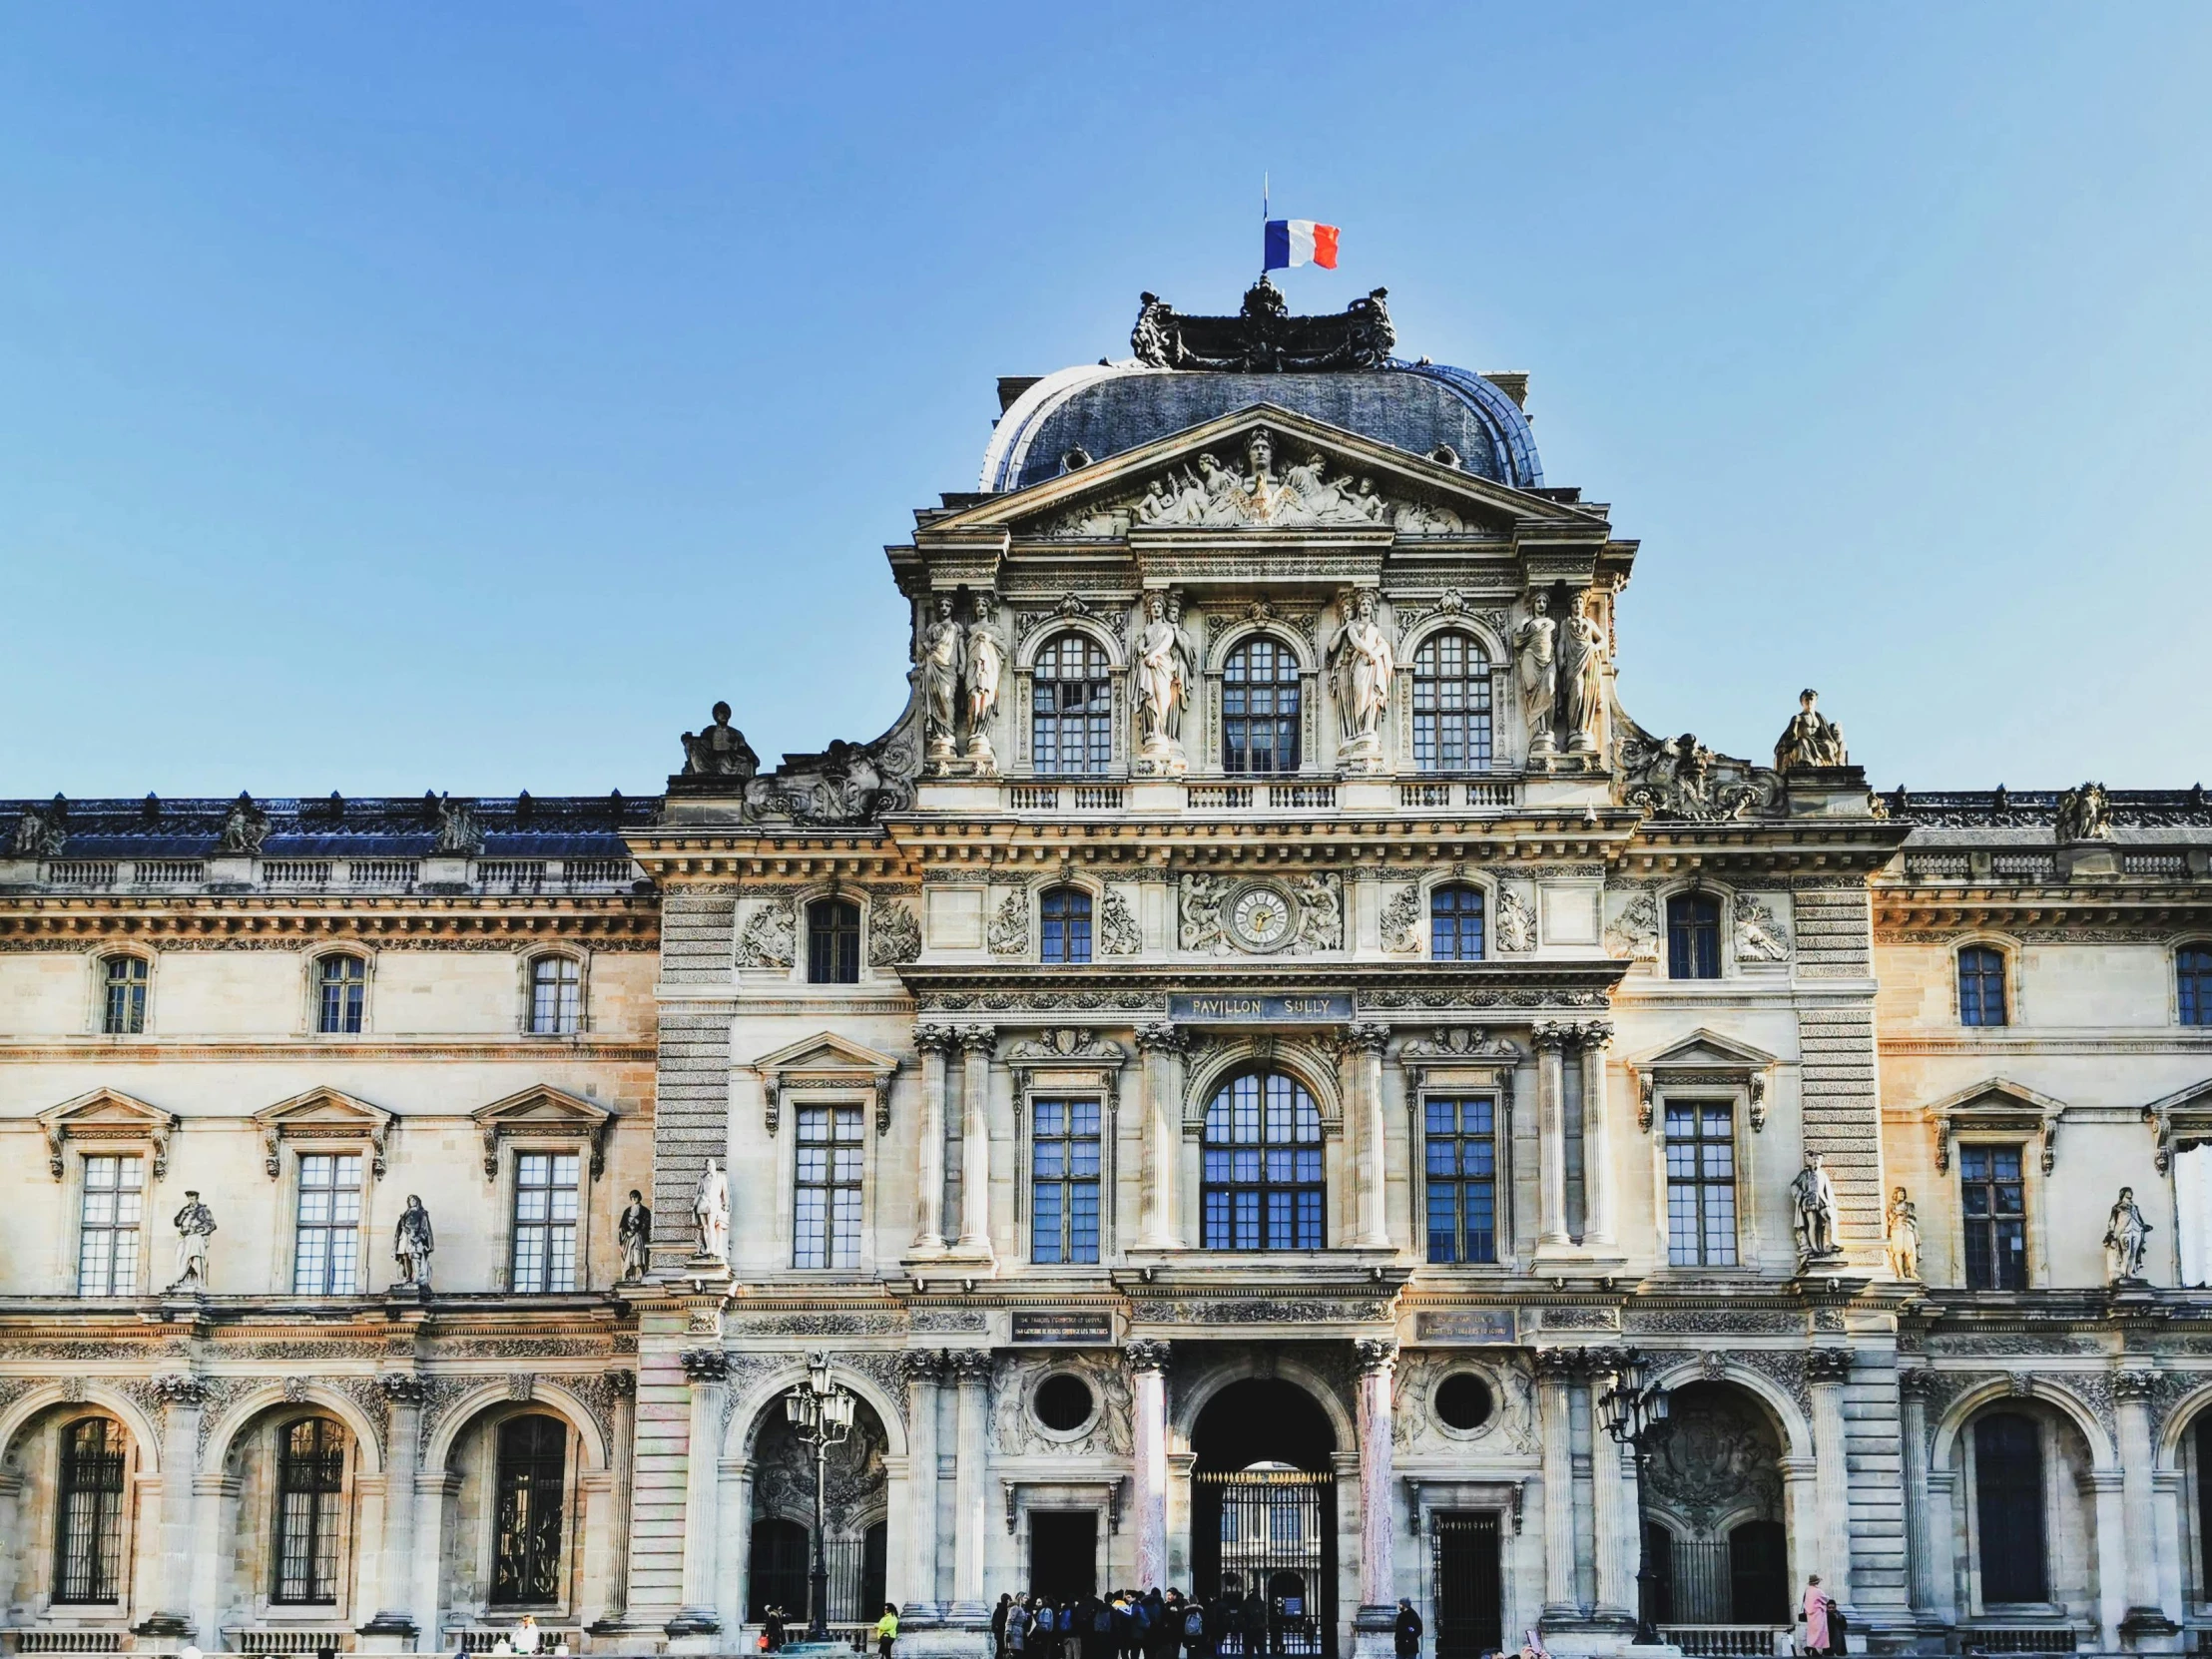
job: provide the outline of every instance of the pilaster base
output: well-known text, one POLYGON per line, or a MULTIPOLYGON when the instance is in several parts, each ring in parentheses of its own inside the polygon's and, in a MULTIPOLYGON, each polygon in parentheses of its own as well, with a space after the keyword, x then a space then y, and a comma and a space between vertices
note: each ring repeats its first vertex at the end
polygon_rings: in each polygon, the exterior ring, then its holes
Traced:
POLYGON ((986 1612, 979 1621, 982 1628, 956 1628, 950 1623, 909 1632, 903 1625, 894 1647, 895 1659, 991 1659, 993 1645, 986 1612))
POLYGON ((668 1638, 667 1651, 672 1654, 706 1654, 720 1651, 728 1645, 722 1640, 719 1616, 712 1607, 685 1607, 663 1627, 668 1638))
POLYGON ((403 1610, 379 1610, 368 1622, 357 1628, 357 1650, 364 1653, 402 1653, 414 1651, 419 1633, 417 1623, 403 1610))
POLYGON ((1394 1659, 1395 1648, 1394 1635, 1396 1609, 1391 1606, 1362 1605, 1352 1623, 1354 1659, 1394 1659))
POLYGON ((195 1636, 196 1626, 189 1615, 176 1612, 158 1611, 149 1615, 144 1621, 132 1627, 133 1634, 146 1637, 191 1639, 195 1636))

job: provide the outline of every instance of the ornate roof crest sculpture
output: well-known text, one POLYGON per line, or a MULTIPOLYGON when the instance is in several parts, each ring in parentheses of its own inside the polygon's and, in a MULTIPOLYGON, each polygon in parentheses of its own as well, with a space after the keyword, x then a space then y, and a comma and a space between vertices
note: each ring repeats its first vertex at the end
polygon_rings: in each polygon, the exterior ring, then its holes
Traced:
POLYGON ((2056 839, 2062 842, 2077 842, 2091 840, 2109 840, 2113 838, 2111 803, 2102 784, 2091 782, 2061 794, 2056 809, 2054 830, 2056 839))
POLYGON ((1773 812, 1781 801, 1781 780, 1774 771, 1711 751, 1688 732, 1671 739, 1654 738, 1616 708, 1615 715, 1621 735, 1618 752, 1623 804, 1641 810, 1658 820, 1716 823, 1773 812))
POLYGON ((1338 315, 1292 316, 1282 293, 1264 276, 1247 292, 1237 316, 1186 316, 1151 292, 1142 293, 1140 312, 1130 339, 1137 360, 1155 367, 1242 372, 1305 372, 1371 369, 1383 365, 1396 339, 1386 305, 1386 289, 1379 287, 1338 315))

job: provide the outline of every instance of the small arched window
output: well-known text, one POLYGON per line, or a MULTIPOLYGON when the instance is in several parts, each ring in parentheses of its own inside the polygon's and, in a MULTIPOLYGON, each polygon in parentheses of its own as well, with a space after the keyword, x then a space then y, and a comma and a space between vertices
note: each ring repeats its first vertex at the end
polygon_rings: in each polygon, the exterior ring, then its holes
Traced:
POLYGON ((856 983, 859 976, 859 908, 854 902, 828 897, 811 903, 807 908, 808 960, 808 981, 815 983, 856 983))
POLYGON ((1108 660, 1103 647, 1085 635, 1067 632, 1046 643, 1034 661, 1032 673, 1032 766, 1038 773, 1068 775, 1102 774, 1111 767, 1111 691, 1108 660))
POLYGON ((137 1035, 145 1032, 150 966, 143 957, 130 954, 115 954, 104 958, 102 1032, 111 1035, 137 1035))
POLYGON ((2186 1025, 2212 1025, 2212 945, 2195 942, 2181 946, 2176 954, 2177 1004, 2179 1023, 2186 1025))
POLYGON ((107 1417, 91 1417, 64 1426, 56 1522, 54 1601, 58 1603, 97 1603, 117 1601, 120 1597, 127 1442, 120 1425, 107 1417))
POLYGON ((280 1430, 276 1578, 272 1600, 287 1604, 331 1603, 336 1600, 345 1450, 344 1433, 337 1422, 317 1417, 295 1421, 280 1430))
POLYGON ((1490 661, 1479 642, 1463 632, 1447 631, 1428 637, 1415 652, 1413 668, 1413 750, 1416 769, 1425 772, 1488 771, 1492 746, 1490 661))
POLYGON ((1044 893, 1040 906, 1041 938, 1040 960, 1047 963, 1086 964, 1092 960, 1092 902, 1089 893, 1076 887, 1059 887, 1044 893))
POLYGON ((1321 1119, 1311 1094, 1291 1076, 1276 1072, 1247 1072, 1223 1084, 1207 1111, 1202 1138, 1202 1203, 1204 1248, 1243 1251, 1318 1250, 1324 1248, 1325 1193, 1321 1119))
POLYGON ((1963 1026, 2003 1026, 2008 1024, 2004 956, 2000 950, 1987 946, 1968 946, 1959 950, 1957 959, 1959 1020, 1963 1026))
POLYGON ((2039 1423, 2025 1414, 1997 1411, 1983 1415, 1973 1424, 1978 1558, 1983 1604, 2038 1603, 2048 1600, 2043 1461, 2039 1423))
POLYGON ((1467 961, 1483 959, 1485 952, 1485 923, 1484 896, 1481 889, 1460 883, 1437 887, 1431 894, 1431 959, 1467 961))
POLYGON ((366 962, 361 956, 340 953, 322 956, 317 963, 317 1031, 326 1034, 356 1034, 362 1031, 365 1006, 366 962))
POLYGON ((524 1605, 559 1601, 561 1592, 562 1545, 565 1531, 566 1424, 551 1415, 532 1413, 506 1419, 498 1428, 496 1467, 497 1507, 491 1602, 497 1605, 524 1605))
POLYGON ((1301 691, 1298 659, 1286 644, 1264 634, 1244 642, 1230 654, 1223 677, 1223 769, 1230 774, 1280 774, 1296 772, 1300 764, 1301 691))
POLYGON ((545 955, 533 959, 531 966, 530 1032, 534 1034, 577 1034, 581 1029, 581 964, 572 957, 561 955, 545 955))
POLYGON ((1692 892, 1673 895, 1667 903, 1669 977, 1679 979, 1718 979, 1721 973, 1719 902, 1715 895, 1692 892))

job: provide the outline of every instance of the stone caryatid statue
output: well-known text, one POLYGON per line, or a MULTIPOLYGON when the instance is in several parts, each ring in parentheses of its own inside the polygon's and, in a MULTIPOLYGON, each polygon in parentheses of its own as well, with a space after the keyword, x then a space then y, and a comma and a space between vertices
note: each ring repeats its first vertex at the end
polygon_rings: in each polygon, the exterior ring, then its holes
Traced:
POLYGON ((634 1283, 646 1279, 649 1268, 649 1249, 652 1237, 652 1211, 644 1204, 641 1191, 634 1189, 628 1195, 630 1201, 618 1219, 617 1242, 622 1258, 621 1282, 634 1283))
POLYGON ((1776 771, 1786 771, 1795 767, 1842 767, 1848 763, 1841 727, 1818 711, 1818 691, 1808 687, 1800 693, 1800 708, 1777 741, 1774 753, 1776 771))
POLYGON ((1576 603, 1563 631, 1560 668, 1561 698, 1570 754, 1593 754, 1598 750, 1604 698, 1605 634, 1595 619, 1596 594, 1586 590, 1576 603))
POLYGON ((954 756, 960 687, 965 667, 965 632, 954 619, 954 596, 942 593, 936 598, 935 617, 923 630, 920 641, 920 663, 924 701, 925 740, 931 759, 949 762, 954 756))
POLYGON ((1528 754, 1532 757, 1548 757, 1556 753, 1554 732, 1558 691, 1557 622, 1549 616, 1548 596, 1538 590, 1529 596, 1530 615, 1515 633, 1513 644, 1518 683, 1529 735, 1528 754))
POLYGON ((726 702, 717 702, 712 709, 712 724, 697 733, 685 732, 681 739, 685 754, 684 775, 696 777, 727 777, 750 780, 758 772, 759 760, 742 732, 731 725, 731 706, 726 702))
POLYGON ((1841 1254, 1837 1240, 1838 1198, 1832 1177, 1826 1169, 1821 1152, 1807 1150, 1804 1166, 1792 1181, 1790 1191, 1794 1209, 1794 1226, 1802 1260, 1813 1261, 1841 1254))
POLYGON ((409 1194, 395 1228, 393 1254, 401 1272, 396 1288, 429 1289, 435 1242, 430 1216, 418 1195, 409 1194))
POLYGON ((2131 1187, 2122 1187, 2108 1217, 2108 1226, 2102 1242, 2105 1250, 2108 1282, 2115 1285, 2141 1282, 2149 1235, 2153 1230, 2136 1204, 2131 1187))
POLYGON ((1886 1214, 1887 1251, 1892 1272, 1901 1280, 1918 1281, 1921 1277, 1919 1260, 1921 1240, 1916 1208, 1905 1187, 1899 1186, 1894 1189, 1886 1214))
POLYGON ((1342 760, 1364 768, 1380 767, 1382 726, 1387 710, 1396 664, 1394 643, 1379 621, 1380 599, 1375 590, 1362 588, 1347 594, 1341 603, 1343 625, 1330 646, 1329 665, 1333 676, 1343 735, 1342 760))
POLYGON ((2078 788, 2062 793, 2057 808, 2055 826, 2056 839, 2061 842, 2078 842, 2092 840, 2109 840, 2113 838, 2110 802, 2104 787, 2097 783, 2085 783, 2078 788))
POLYGON ((196 1190, 187 1190, 185 1203, 172 1220, 177 1233, 176 1262, 178 1275, 168 1290, 203 1294, 209 1287, 209 1241, 218 1229, 210 1208, 196 1190))
POLYGON ((727 1174, 716 1160, 709 1159, 694 1198, 693 1213, 698 1235, 700 1258, 727 1263, 730 1232, 730 1200, 727 1174))
POLYGON ((1155 588, 1144 596, 1144 618, 1134 638, 1133 660, 1140 742, 1137 770, 1154 774, 1179 774, 1186 765, 1179 741, 1182 720, 1196 666, 1196 652, 1172 611, 1169 595, 1155 588))
POLYGON ((992 625, 992 599, 980 593, 975 598, 975 618, 964 633, 965 675, 965 710, 969 731, 966 753, 968 759, 988 766, 996 760, 985 727, 999 700, 1005 657, 1004 647, 992 625))

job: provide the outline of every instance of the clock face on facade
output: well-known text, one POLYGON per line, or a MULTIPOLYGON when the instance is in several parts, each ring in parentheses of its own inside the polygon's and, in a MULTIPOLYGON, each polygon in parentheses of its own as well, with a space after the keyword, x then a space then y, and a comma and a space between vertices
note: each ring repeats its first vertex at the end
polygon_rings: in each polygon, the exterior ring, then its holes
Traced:
POLYGON ((1256 883, 1240 890, 1233 898, 1228 909, 1229 930, 1236 941, 1246 949, 1256 951, 1272 951, 1288 943, 1292 935, 1295 914, 1291 898, 1284 890, 1269 883, 1256 883))

